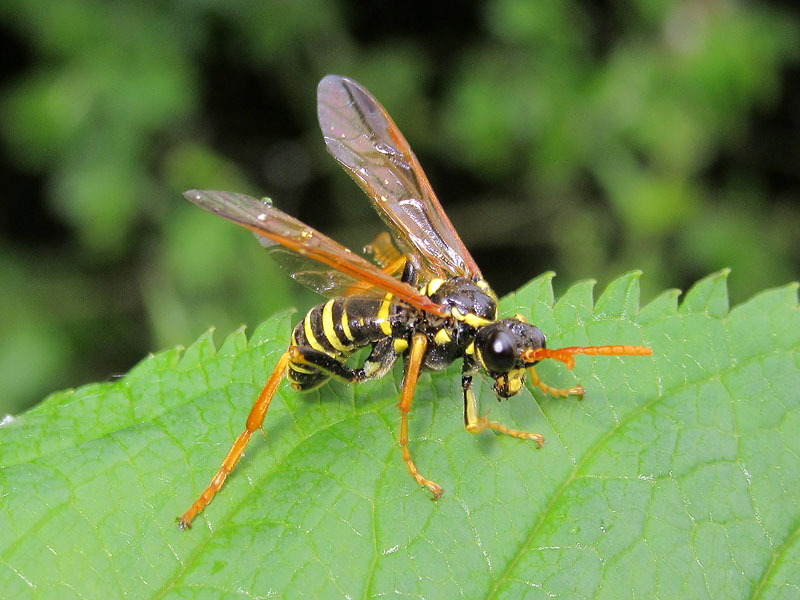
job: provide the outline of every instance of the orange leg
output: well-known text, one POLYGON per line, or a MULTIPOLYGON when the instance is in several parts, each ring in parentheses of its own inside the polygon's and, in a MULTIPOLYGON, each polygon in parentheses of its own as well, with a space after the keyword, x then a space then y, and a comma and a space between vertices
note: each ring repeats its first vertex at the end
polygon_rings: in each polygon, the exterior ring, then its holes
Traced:
POLYGON ((559 397, 566 397, 570 395, 577 395, 583 398, 584 392, 583 386, 579 385, 568 389, 554 388, 546 384, 540 380, 533 366, 529 367, 529 372, 532 385, 539 388, 544 392, 559 397))
POLYGON ((179 528, 184 529, 189 528, 192 521, 198 513, 202 511, 220 489, 240 458, 253 432, 262 427, 267 410, 288 365, 293 356, 294 347, 290 347, 281 357, 254 404, 246 421, 246 429, 238 436, 209 485, 179 520, 179 528))
POLYGON ((391 237, 388 233, 384 231, 378 234, 372 242, 364 247, 364 252, 372 254, 375 260, 382 269, 393 276, 396 272, 401 272, 405 262, 405 256, 395 247, 391 237))
POLYGON ((534 440, 538 445, 538 447, 542 447, 544 443, 544 437, 542 434, 517 430, 505 426, 496 421, 488 421, 488 413, 480 418, 474 427, 466 429, 472 433, 479 433, 483 431, 487 428, 504 434, 523 439, 534 440))
MULTIPOLYGON (((399 258, 386 265, 381 268, 383 272, 393 276, 403 272, 406 262, 405 256, 400 256, 399 258)), ((359 281, 348 287, 345 292, 344 295, 348 296, 357 295, 373 288, 372 284, 368 283, 365 281, 359 281)))
MULTIPOLYGON (((398 276, 402 273, 406 263, 406 257, 398 250, 394 246, 390 236, 387 232, 381 232, 371 243, 364 247, 364 252, 372 255, 384 273, 393 276, 398 276)), ((364 292, 372 288, 372 284, 362 281, 360 281, 348 287, 344 294, 346 296, 356 295, 364 292)))
POLYGON ((406 367, 400 401, 398 405, 401 412, 401 429, 399 443, 401 447, 402 457, 410 473, 417 483, 426 487, 432 491, 434 500, 438 498, 443 490, 441 486, 421 475, 413 461, 408 446, 408 414, 412 405, 413 395, 424 355, 427 348, 427 338, 422 334, 415 334, 412 338, 408 362, 406 367))

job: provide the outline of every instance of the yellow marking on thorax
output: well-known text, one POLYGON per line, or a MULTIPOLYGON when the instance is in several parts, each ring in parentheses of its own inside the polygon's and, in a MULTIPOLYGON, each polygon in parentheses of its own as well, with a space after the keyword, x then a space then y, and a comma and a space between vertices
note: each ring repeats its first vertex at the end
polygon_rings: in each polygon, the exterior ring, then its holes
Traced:
POLYGON ((496 303, 498 300, 497 296, 494 291, 485 280, 481 279, 476 282, 477 286, 491 297, 496 303))
POLYGON ((311 321, 311 311, 308 312, 304 320, 304 332, 308 342, 312 348, 321 352, 328 353, 325 349, 317 340, 312 330, 311 321))
POLYGON ((466 347, 465 352, 466 354, 473 355, 475 351, 475 347, 474 340, 466 347))
POLYGON ((402 353, 407 349, 409 344, 406 340, 401 338, 393 339, 393 346, 396 353, 402 353))
POLYGON ((451 338, 449 334, 446 329, 443 328, 438 330, 434 337, 434 342, 439 345, 444 345, 451 342, 451 338))
POLYGON ((430 296, 434 294, 445 282, 445 280, 440 278, 436 278, 432 280, 424 287, 423 292, 425 295, 430 296))
POLYGON ((344 353, 349 351, 351 347, 343 345, 336 334, 334 327, 332 311, 333 304, 335 300, 331 298, 324 306, 322 314, 322 319, 323 331, 329 343, 337 350, 344 353))
POLYGON ((388 321, 389 312, 391 304, 392 294, 387 293, 382 302, 377 315, 377 320, 382 331, 385 335, 390 336, 392 333, 391 325, 388 321))
POLYGON ((492 320, 483 318, 471 313, 464 314, 454 307, 451 310, 451 314, 456 320, 465 322, 468 325, 476 329, 493 322, 492 320))

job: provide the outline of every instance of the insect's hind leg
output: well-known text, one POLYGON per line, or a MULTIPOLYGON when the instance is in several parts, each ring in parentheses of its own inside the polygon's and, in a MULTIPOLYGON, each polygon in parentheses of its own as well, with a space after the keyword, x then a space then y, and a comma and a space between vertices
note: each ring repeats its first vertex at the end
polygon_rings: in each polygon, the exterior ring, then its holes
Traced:
POLYGON ((327 353, 303 346, 293 346, 289 349, 292 354, 289 373, 293 389, 300 391, 309 391, 323 384, 332 377, 346 383, 354 383, 360 380, 358 373, 327 353), (300 379, 299 375, 304 375, 305 379, 300 379))
POLYGON ((397 357, 390 337, 376 343, 364 366, 358 369, 351 369, 335 358, 325 353, 303 346, 291 346, 281 357, 254 404, 247 419, 245 430, 238 436, 209 485, 179 520, 179 528, 184 529, 189 528, 192 521, 212 500, 236 465, 254 432, 261 427, 272 399, 287 369, 308 368, 290 375, 290 379, 304 375, 309 376, 301 381, 292 381, 292 386, 299 390, 309 390, 320 385, 332 377, 348 383, 355 383, 383 375, 390 369, 397 357))
MULTIPOLYGON (((335 358, 325 353, 306 347, 294 347, 295 354, 292 359, 292 365, 304 366, 326 378, 332 377, 346 383, 359 383, 367 380, 379 378, 386 374, 396 362, 398 355, 391 338, 384 338, 375 343, 372 350, 360 368, 351 369, 335 358)), ((306 390, 311 388, 303 387, 298 389, 306 390)))
POLYGON ((246 428, 237 438, 223 461, 221 466, 207 487, 186 512, 179 519, 179 528, 184 529, 189 528, 192 521, 198 513, 202 511, 220 489, 240 458, 253 432, 262 427, 267 410, 289 364, 293 359, 293 347, 290 347, 280 358, 272 373, 261 391, 250 412, 246 422, 246 428))

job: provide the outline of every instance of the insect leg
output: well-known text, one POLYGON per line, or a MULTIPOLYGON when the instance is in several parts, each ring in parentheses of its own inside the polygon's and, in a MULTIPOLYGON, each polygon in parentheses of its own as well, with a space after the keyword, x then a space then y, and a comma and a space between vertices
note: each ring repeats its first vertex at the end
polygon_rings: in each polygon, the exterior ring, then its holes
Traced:
MULTIPOLYGON (((598 356, 645 356, 652 355, 652 349, 644 346, 624 345, 605 345, 607 346, 569 347, 555 349, 541 348, 532 348, 525 350, 522 354, 523 361, 527 364, 546 359, 554 359, 563 362, 569 370, 574 367, 574 354, 580 354, 598 356)), ((552 388, 540 380, 534 368, 530 365, 529 370, 532 384, 545 392, 557 396, 565 397, 569 395, 584 396, 584 390, 580 385, 567 389, 552 388)))
POLYGON ((401 272, 405 264, 405 257, 395 246, 390 235, 385 231, 378 234, 372 242, 364 247, 364 252, 371 254, 383 271, 391 275, 394 275, 401 272))
POLYGON ((488 428, 501 433, 524 439, 530 439, 536 441, 540 448, 544 442, 544 438, 541 434, 516 430, 503 425, 495 421, 488 421, 488 413, 480 418, 478 415, 478 410, 477 401, 471 386, 472 382, 472 377, 465 374, 462 378, 462 386, 464 394, 464 411, 465 427, 468 432, 477 434, 488 428))
POLYGON ((398 353, 394 346, 395 340, 387 337, 375 343, 369 355, 361 368, 356 370, 359 376, 359 381, 363 381, 383 377, 389 371, 396 361, 398 357, 398 353))
POLYGON ((211 482, 198 498, 179 520, 179 528, 184 529, 189 528, 192 520, 213 498, 223 485, 228 474, 232 471, 242 454, 253 432, 262 426, 267 410, 290 361, 294 359, 293 354, 294 347, 290 347, 280 358, 275 368, 261 391, 248 416, 245 430, 238 436, 211 482))
POLYGON ((570 395, 575 395, 583 397, 584 393, 584 388, 580 385, 568 389, 554 388, 546 384, 539 379, 534 367, 532 366, 528 368, 532 385, 539 388, 544 392, 559 397, 566 397, 570 395))
MULTIPOLYGON (((363 248, 365 254, 372 254, 375 261, 384 273, 393 276, 403 273, 405 267, 407 262, 406 257, 395 247, 389 234, 384 231, 377 235, 375 239, 369 244, 363 248)), ((360 281, 350 286, 344 293, 345 296, 355 295, 370 289, 372 285, 366 282, 360 281)))
MULTIPOLYGON (((380 268, 382 272, 395 277, 398 273, 402 273, 407 263, 405 256, 402 255, 398 258, 393 260, 380 268)), ((346 289, 343 295, 347 296, 351 296, 363 293, 373 288, 372 284, 364 281, 358 281, 346 289)), ((368 246, 365 251, 370 247, 368 246)))
POLYGON ((363 366, 357 369, 351 369, 335 358, 325 353, 306 347, 295 347, 295 355, 292 360, 293 364, 306 365, 326 375, 347 383, 357 383, 371 379, 379 378, 386 374, 397 360, 398 355, 394 348, 392 338, 384 338, 376 343, 365 361, 363 366))
POLYGON ((326 353, 308 347, 300 346, 295 346, 293 349, 292 364, 306 365, 326 375, 337 379, 346 383, 354 383, 361 380, 357 372, 349 368, 343 363, 326 353))
POLYGON ((413 335, 406 367, 400 401, 398 405, 401 412, 401 429, 399 443, 401 447, 402 456, 409 472, 419 484, 424 486, 431 490, 435 500, 439 497, 443 491, 441 486, 421 475, 413 461, 408 446, 408 414, 412 405, 413 395, 424 355, 427 348, 427 339, 424 334, 418 333, 413 335))

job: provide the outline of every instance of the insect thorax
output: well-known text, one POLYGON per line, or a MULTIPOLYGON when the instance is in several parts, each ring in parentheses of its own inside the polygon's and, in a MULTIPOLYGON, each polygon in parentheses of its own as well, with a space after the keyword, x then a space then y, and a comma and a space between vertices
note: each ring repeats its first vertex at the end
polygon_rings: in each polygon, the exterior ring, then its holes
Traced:
POLYGON ((474 338, 477 328, 497 319, 497 303, 495 294, 484 281, 474 282, 462 277, 457 277, 447 280, 435 279, 421 288, 422 292, 438 303, 450 308, 451 318, 444 319, 426 314, 419 328, 428 336, 429 345, 424 361, 424 366, 431 369, 442 369, 458 358, 464 355, 474 338))

